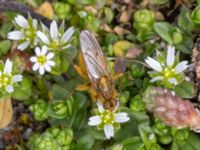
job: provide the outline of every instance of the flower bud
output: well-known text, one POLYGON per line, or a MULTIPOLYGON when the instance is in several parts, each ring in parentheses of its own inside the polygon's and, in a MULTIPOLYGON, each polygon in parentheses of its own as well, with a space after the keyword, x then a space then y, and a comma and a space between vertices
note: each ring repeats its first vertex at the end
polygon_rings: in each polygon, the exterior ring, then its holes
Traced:
POLYGON ((187 100, 183 100, 179 97, 175 95, 172 91, 156 87, 150 87, 144 92, 143 101, 145 102, 147 110, 154 113, 155 116, 162 121, 167 125, 178 128, 183 128, 188 127, 192 130, 196 132, 200 132, 200 113, 198 109, 189 101, 187 100))

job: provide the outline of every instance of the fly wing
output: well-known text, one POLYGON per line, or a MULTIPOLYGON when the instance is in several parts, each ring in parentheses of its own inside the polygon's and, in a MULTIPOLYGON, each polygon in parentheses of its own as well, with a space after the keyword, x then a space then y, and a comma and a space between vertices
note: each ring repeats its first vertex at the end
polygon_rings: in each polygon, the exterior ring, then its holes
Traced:
POLYGON ((84 60, 87 69, 88 75, 91 81, 95 81, 102 77, 104 75, 109 75, 109 72, 108 67, 105 60, 104 55, 100 47, 100 46, 95 37, 91 32, 87 30, 83 30, 80 35, 80 38, 81 50, 84 60))

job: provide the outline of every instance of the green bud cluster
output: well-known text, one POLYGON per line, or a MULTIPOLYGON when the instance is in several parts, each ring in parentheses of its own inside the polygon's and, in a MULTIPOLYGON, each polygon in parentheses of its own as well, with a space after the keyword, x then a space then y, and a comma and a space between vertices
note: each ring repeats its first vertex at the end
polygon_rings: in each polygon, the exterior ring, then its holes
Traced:
POLYGON ((153 126, 154 131, 158 137, 159 142, 163 144, 168 144, 172 141, 172 137, 170 132, 170 128, 168 127, 163 123, 159 120, 157 119, 155 119, 155 122, 153 126))
POLYGON ((128 101, 130 97, 130 92, 128 91, 126 91, 121 94, 120 95, 119 100, 121 104, 126 104, 128 101))
POLYGON ((139 95, 134 96, 131 100, 130 105, 130 110, 133 111, 137 112, 142 111, 146 110, 145 109, 145 105, 143 101, 142 102, 142 97, 139 95))
POLYGON ((153 31, 154 30, 153 27, 155 20, 155 13, 153 11, 145 9, 139 9, 141 10, 137 10, 134 15, 134 21, 133 26, 137 31, 138 32, 137 35, 138 39, 143 40, 147 39, 147 38, 153 31))
POLYGON ((58 18, 62 20, 67 18, 67 16, 68 16, 71 9, 71 6, 69 4, 61 2, 56 2, 54 5, 54 10, 58 18))
POLYGON ((138 64, 132 64, 131 67, 131 73, 134 79, 135 78, 140 78, 144 76, 145 75, 145 71, 144 67, 138 64))
POLYGON ((33 114, 35 119, 38 121, 42 121, 48 118, 48 114, 47 111, 48 107, 48 103, 45 101, 41 99, 37 100, 35 104, 31 105, 30 105, 29 109, 31 110, 33 114))
POLYGON ((31 137, 28 142, 28 146, 30 149, 31 150, 42 150, 46 149, 51 150, 68 150, 70 149, 70 145, 72 141, 73 137, 73 132, 72 130, 68 128, 64 129, 61 129, 54 127, 47 129, 44 133, 40 134, 36 134, 31 137))

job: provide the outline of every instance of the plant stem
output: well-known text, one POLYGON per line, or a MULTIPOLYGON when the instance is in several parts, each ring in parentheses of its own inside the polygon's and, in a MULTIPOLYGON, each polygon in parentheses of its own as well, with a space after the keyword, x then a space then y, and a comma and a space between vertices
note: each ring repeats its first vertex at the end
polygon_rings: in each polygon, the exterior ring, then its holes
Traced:
POLYGON ((50 27, 51 21, 51 20, 35 12, 29 8, 28 8, 24 5, 18 3, 14 0, 0 0, 0 11, 4 12, 8 11, 9 13, 9 11, 14 12, 18 12, 22 14, 23 16, 28 17, 29 15, 34 18, 41 21, 45 26, 50 27))

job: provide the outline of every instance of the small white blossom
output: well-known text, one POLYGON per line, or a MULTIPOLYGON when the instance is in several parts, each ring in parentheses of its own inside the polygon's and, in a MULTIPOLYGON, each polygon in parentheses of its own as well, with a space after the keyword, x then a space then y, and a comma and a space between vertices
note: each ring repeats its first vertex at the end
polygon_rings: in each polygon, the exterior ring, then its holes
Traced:
POLYGON ((14 85, 18 82, 22 80, 22 75, 18 74, 14 74, 12 73, 12 69, 13 63, 8 59, 7 59, 4 66, 3 70, 0 71, 0 87, 1 91, 5 91, 9 93, 12 93, 14 90, 14 85))
MULTIPOLYGON (((178 62, 176 58, 175 49, 173 46, 169 46, 167 51, 167 55, 165 59, 162 55, 163 58, 159 60, 160 59, 156 60, 148 56, 146 60, 145 58, 145 62, 149 65, 147 66, 151 67, 154 71, 149 72, 152 78, 150 81, 151 82, 161 81, 162 83, 168 87, 171 87, 177 85, 184 80, 184 76, 183 72, 187 69, 188 65, 188 62, 186 61, 178 62)), ((161 55, 160 53, 159 55, 161 55)))
POLYGON ((17 30, 9 32, 7 38, 9 39, 18 41, 18 45, 17 48, 21 50, 25 50, 29 45, 33 46, 37 45, 38 40, 36 34, 37 30, 37 26, 38 22, 36 19, 33 19, 30 17, 27 19, 20 15, 19 14, 16 18, 15 16, 14 22, 15 22, 17 26, 17 30))
POLYGON ((39 31, 38 30, 37 35, 42 42, 50 49, 57 50, 61 50, 69 47, 70 45, 68 43, 74 32, 74 28, 72 27, 71 27, 63 33, 63 31, 60 31, 64 28, 61 29, 61 26, 59 29, 57 24, 56 21, 53 21, 50 26, 50 30, 49 31, 46 27, 43 32, 39 31))
POLYGON ((39 47, 36 47, 35 50, 36 56, 31 57, 30 60, 30 61, 34 63, 33 68, 32 67, 33 71, 39 70, 39 74, 42 75, 46 72, 45 71, 49 72, 51 71, 51 67, 55 65, 55 62, 51 59, 54 57, 54 53, 50 52, 48 54, 47 47, 45 46, 43 46, 41 50, 39 47))
POLYGON ((99 129, 103 129, 106 137, 108 139, 112 138, 114 135, 114 130, 119 128, 120 126, 119 122, 120 123, 123 123, 128 121, 129 119, 128 114, 124 112, 122 112, 116 113, 116 112, 118 105, 116 107, 113 111, 111 111, 104 109, 102 104, 98 103, 97 102, 98 110, 96 115, 89 118, 89 120, 88 124, 91 126, 97 126, 99 129))

